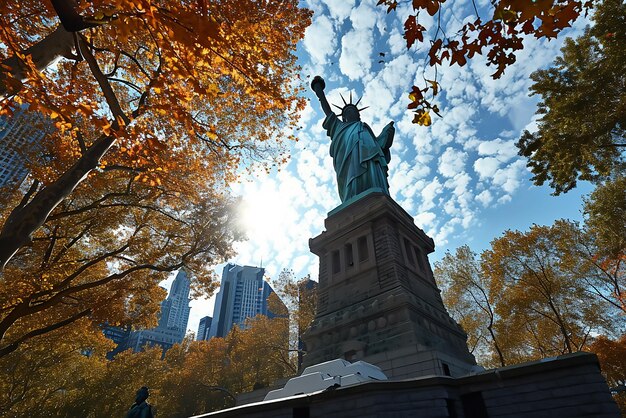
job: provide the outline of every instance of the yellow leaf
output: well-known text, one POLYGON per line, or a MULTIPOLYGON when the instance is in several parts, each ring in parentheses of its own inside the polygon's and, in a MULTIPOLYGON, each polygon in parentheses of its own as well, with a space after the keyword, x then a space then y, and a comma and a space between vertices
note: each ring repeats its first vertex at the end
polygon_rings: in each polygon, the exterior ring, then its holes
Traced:
POLYGON ((434 96, 436 96, 438 94, 439 84, 437 81, 433 80, 425 80, 429 83, 430 83, 433 95, 434 96))
POLYGON ((432 122, 431 119, 430 115, 428 111, 421 111, 416 113, 412 122, 421 126, 430 126, 432 122))

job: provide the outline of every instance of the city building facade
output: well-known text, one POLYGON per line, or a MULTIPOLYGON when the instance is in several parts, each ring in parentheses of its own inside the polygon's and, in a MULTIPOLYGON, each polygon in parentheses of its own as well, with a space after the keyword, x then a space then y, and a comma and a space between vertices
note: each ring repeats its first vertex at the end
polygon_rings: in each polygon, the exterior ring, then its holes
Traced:
POLYGON ((277 316, 269 310, 267 299, 273 291, 270 285, 264 279, 264 269, 260 267, 244 266, 229 263, 224 267, 220 289, 216 297, 212 323, 209 332, 209 338, 216 337, 225 337, 234 326, 245 327, 245 323, 248 318, 253 318, 258 315, 264 315, 270 317, 277 316))
POLYGON ((23 181, 29 171, 28 165, 36 154, 41 154, 41 141, 53 128, 52 122, 36 112, 29 111, 26 105, 15 110, 12 116, 0 116, 0 187, 18 185, 23 181))
POLYGON ((204 316, 206 317, 201 318, 199 324, 196 340, 201 341, 210 339, 209 338, 209 333, 212 321, 212 317, 208 316, 204 316))
POLYGON ((119 326, 113 326, 104 324, 101 327, 104 336, 113 341, 117 346, 111 351, 107 353, 106 357, 110 360, 114 358, 118 353, 123 351, 127 349, 128 347, 129 338, 131 334, 131 330, 130 326, 123 327, 119 326))
POLYGON ((128 338, 128 347, 136 351, 140 351, 147 346, 160 346, 164 353, 175 344, 182 342, 186 332, 190 311, 189 301, 190 281, 185 270, 180 270, 173 282, 168 296, 161 304, 158 327, 152 329, 133 331, 128 338))

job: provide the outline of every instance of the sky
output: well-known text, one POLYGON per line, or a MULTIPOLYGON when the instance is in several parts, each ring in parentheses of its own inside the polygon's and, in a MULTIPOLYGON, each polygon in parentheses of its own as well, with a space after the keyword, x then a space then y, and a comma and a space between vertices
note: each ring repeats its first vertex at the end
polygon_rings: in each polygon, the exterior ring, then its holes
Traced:
MULTIPOLYGON (((484 56, 474 57, 465 67, 445 66, 438 68, 438 78, 443 90, 436 98, 442 117, 434 116, 430 128, 412 124, 413 113, 406 110, 411 85, 424 86, 424 78, 434 79, 433 70, 424 66, 428 42, 408 50, 403 35, 403 24, 410 11, 410 1, 399 4, 396 11, 389 14, 373 0, 303 0, 302 5, 314 11, 313 20, 298 48, 299 63, 302 67, 302 79, 308 83, 317 74, 326 80, 326 94, 330 103, 342 104, 339 94, 362 97, 361 105, 370 107, 361 113, 361 119, 370 125, 377 135, 389 121, 395 121, 396 129, 389 172, 390 194, 415 220, 415 224, 435 240, 436 250, 429 258, 432 263, 465 244, 479 253, 507 229, 527 230, 532 224, 548 225, 559 218, 581 221, 582 196, 591 192, 591 187, 585 183, 563 196, 553 197, 549 188, 533 186, 524 158, 518 156, 514 144, 524 130, 536 130, 536 97, 529 97, 530 75, 535 70, 548 67, 557 55, 565 37, 550 41, 530 39, 516 61, 499 80, 492 80, 493 67, 486 66, 484 56)), ((243 182, 232 185, 233 192, 245 199, 244 219, 250 239, 235 245, 238 255, 230 262, 264 267, 268 278, 277 278, 282 269, 292 269, 298 278, 308 274, 317 281, 318 259, 308 250, 308 241, 322 232, 327 213, 340 204, 329 149, 329 139, 322 128, 323 114, 315 94, 308 88, 305 95, 309 102, 301 117, 298 141, 291 146, 291 159, 286 165, 268 175, 265 171, 245 176, 243 182)), ((444 4, 441 20, 447 34, 455 33, 468 15, 475 20, 471 0, 448 0, 444 4)), ((188 329, 195 332, 200 318, 213 313, 213 299, 193 301, 188 329)), ((564 35, 578 37, 589 21, 581 18, 564 35)), ((479 11, 486 20, 488 0, 477 0, 479 11)), ((434 20, 422 12, 420 23, 429 28, 434 20)), ((221 276, 223 265, 211 267, 221 276)))

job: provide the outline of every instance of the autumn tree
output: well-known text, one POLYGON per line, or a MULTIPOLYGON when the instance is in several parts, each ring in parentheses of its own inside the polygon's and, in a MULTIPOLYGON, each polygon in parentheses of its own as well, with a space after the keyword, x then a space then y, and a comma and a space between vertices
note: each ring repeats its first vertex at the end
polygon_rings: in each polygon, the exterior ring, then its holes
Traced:
POLYGON ((288 330, 286 318, 268 318, 264 316, 259 316, 250 320, 245 328, 234 327, 225 338, 212 338, 207 341, 187 341, 168 350, 164 359, 162 380, 155 388, 156 393, 155 404, 159 414, 169 417, 185 417, 234 406, 236 395, 271 385, 277 380, 293 374, 293 369, 284 356, 288 341, 288 330))
POLYGON ((512 351, 519 361, 532 358, 558 355, 582 350, 589 345, 593 334, 611 332, 617 325, 612 320, 613 315, 607 315, 611 308, 590 293, 581 272, 577 274, 569 269, 567 262, 569 249, 559 244, 561 240, 567 239, 571 225, 568 221, 557 221, 552 227, 533 225, 528 232, 509 231, 491 243, 491 249, 482 253, 482 270, 489 281, 503 292, 503 297, 496 310, 502 319, 500 333, 508 337, 502 344, 512 351))
POLYGON ((534 175, 532 179, 537 186, 548 182, 557 195, 568 191, 575 187, 578 180, 598 182, 616 175, 623 176, 626 168, 625 154, 626 146, 626 77, 623 70, 626 66, 626 54, 624 47, 626 40, 626 4, 619 0, 603 0, 598 6, 593 18, 595 24, 586 30, 584 35, 575 40, 567 39, 559 57, 549 69, 535 72, 531 76, 534 82, 530 92, 541 97, 537 112, 540 116, 537 132, 525 131, 517 143, 520 154, 528 158, 528 166, 534 175))
POLYGON ((603 335, 596 338, 593 343, 588 349, 598 355, 603 373, 609 386, 614 394, 614 398, 623 414, 626 413, 626 335, 622 335, 619 339, 613 340, 603 335))
POLYGON ((101 334, 90 332, 94 324, 84 318, 64 328, 47 334, 39 339, 25 342, 9 357, 0 358, 0 417, 46 417, 62 415, 57 413, 61 406, 69 413, 65 416, 87 416, 85 409, 91 396, 89 389, 93 387, 95 377, 105 373, 105 353, 113 344, 101 334))
POLYGON ((496 310, 502 295, 496 287, 491 285, 487 276, 482 273, 479 257, 467 246, 463 246, 456 250, 454 254, 447 252, 442 260, 435 263, 434 275, 442 291, 443 302, 468 335, 468 345, 470 352, 476 356, 480 362, 486 365, 495 365, 502 367, 507 365, 505 354, 500 346, 501 336, 497 333, 496 324, 501 320, 496 310))
MULTIPOLYGON (((409 50, 417 43, 429 43, 427 58, 428 66, 436 68, 433 80, 424 79, 424 87, 413 86, 409 94, 411 102, 407 107, 415 112, 413 123, 427 126, 431 124, 431 112, 439 114, 438 106, 431 102, 441 89, 437 79, 437 67, 444 63, 463 66, 476 55, 484 54, 488 65, 493 66, 495 70, 492 76, 495 80, 501 76, 507 67, 515 63, 517 52, 523 49, 530 36, 550 39, 556 37, 582 14, 587 13, 593 6, 594 1, 578 0, 520 1, 512 0, 495 0, 479 5, 473 0, 471 8, 463 10, 461 5, 443 0, 411 0, 412 9, 404 24, 404 37, 409 50), (456 20, 463 22, 459 29, 451 33, 442 26, 442 15, 454 13, 456 20), (429 19, 425 19, 426 14, 435 17, 433 27, 424 26, 429 19)), ((377 4, 387 8, 388 13, 395 10, 400 2, 396 0, 379 0, 377 4)))
POLYGON ((482 252, 479 257, 466 246, 458 249, 454 254, 448 253, 436 266, 435 273, 445 301, 455 319, 460 322, 468 334, 469 345, 481 363, 490 366, 506 365, 588 349, 596 335, 618 336, 624 326, 624 311, 614 294, 614 283, 597 259, 598 251, 586 231, 570 221, 560 220, 551 226, 533 226, 527 232, 507 231, 491 243, 491 248, 482 252))
POLYGON ((3 97, 3 112, 10 112, 10 105, 24 103, 55 121, 57 130, 46 139, 54 161, 34 176, 37 180, 19 204, 5 216, 0 235, 0 265, 4 266, 16 252, 28 244, 56 207, 70 196, 83 179, 90 175, 99 176, 107 167, 135 170, 137 179, 152 185, 163 183, 161 173, 184 169, 172 155, 189 152, 191 167, 206 173, 207 182, 215 178, 231 180, 241 160, 252 161, 269 157, 267 152, 285 136, 283 128, 293 125, 304 102, 296 97, 294 49, 310 20, 310 11, 298 8, 296 1, 173 2, 142 0, 76 2, 72 0, 5 2, 0 6, 0 57, 2 61, 0 93, 3 97))
POLYGON ((284 304, 287 310, 286 314, 289 316, 289 351, 298 355, 291 361, 295 366, 294 373, 300 369, 306 348, 302 340, 302 336, 314 320, 317 306, 317 283, 310 279, 309 275, 296 280, 294 272, 288 269, 283 269, 279 274, 278 278, 272 281, 272 285, 277 295, 282 303, 278 304, 276 300, 272 298, 269 302, 274 306, 280 306, 284 304))
POLYGON ((183 354, 182 361, 164 375, 163 388, 163 393, 170 393, 161 406, 159 411, 165 416, 188 416, 234 406, 235 402, 231 397, 233 388, 230 380, 232 375, 229 371, 230 365, 228 349, 228 343, 222 338, 213 338, 207 341, 195 341, 190 343, 184 352, 167 354, 165 360, 170 366, 174 365, 173 359, 183 354))
POLYGON ((192 272, 192 285, 196 294, 211 294, 217 286, 216 278, 203 265, 217 263, 232 255, 231 243, 240 237, 234 218, 233 200, 217 190, 206 190, 191 172, 166 173, 164 185, 151 186, 135 178, 135 174, 120 170, 111 170, 89 178, 79 185, 73 197, 60 203, 34 238, 32 245, 19 252, 4 271, 4 279, 0 283, 0 357, 10 353, 26 340, 66 326, 84 317, 90 318, 95 324, 130 325, 137 327, 154 325, 160 302, 166 294, 158 285, 172 271, 185 267, 192 272))
POLYGON ((589 267, 596 272, 596 285, 599 292, 603 294, 626 314, 626 177, 620 176, 597 187, 585 201, 584 207, 585 219, 585 235, 580 244, 581 250, 588 260, 589 267))
MULTIPOLYGON (((612 253, 609 247, 604 247, 602 239, 598 237, 597 233, 602 233, 589 224, 585 224, 584 228, 580 228, 577 224, 569 223, 561 223, 561 229, 562 233, 559 240, 555 242, 561 256, 560 265, 564 272, 574 277, 579 277, 586 287, 588 293, 595 298, 609 304, 612 310, 626 316, 626 307, 624 290, 626 271, 623 257, 619 252, 617 256, 607 256, 612 253)), ((619 229, 618 224, 612 228, 619 229)), ((616 207, 615 212, 620 212, 616 207)), ((595 201, 590 199, 589 203, 595 201)))

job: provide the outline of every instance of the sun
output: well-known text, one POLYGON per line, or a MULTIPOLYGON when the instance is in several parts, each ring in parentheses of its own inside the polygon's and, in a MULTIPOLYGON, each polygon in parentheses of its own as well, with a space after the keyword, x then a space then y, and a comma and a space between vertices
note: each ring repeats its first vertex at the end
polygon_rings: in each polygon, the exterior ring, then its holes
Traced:
POLYGON ((242 194, 242 201, 238 213, 240 224, 250 239, 254 238, 255 241, 262 240, 272 241, 275 236, 285 227, 285 222, 289 216, 290 208, 291 204, 288 197, 283 193, 279 192, 274 182, 265 182, 262 184, 254 185, 247 187, 245 193, 242 194))

